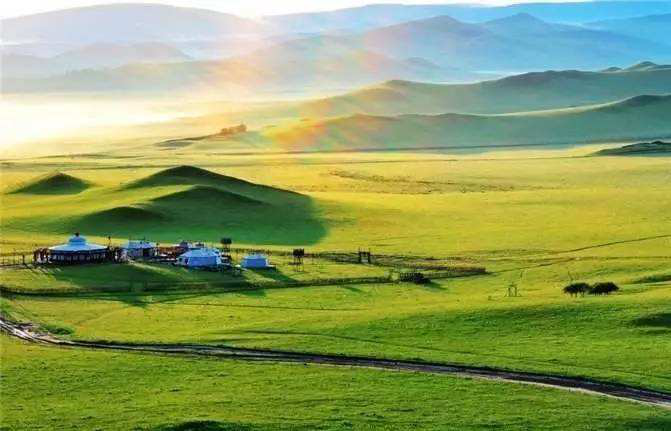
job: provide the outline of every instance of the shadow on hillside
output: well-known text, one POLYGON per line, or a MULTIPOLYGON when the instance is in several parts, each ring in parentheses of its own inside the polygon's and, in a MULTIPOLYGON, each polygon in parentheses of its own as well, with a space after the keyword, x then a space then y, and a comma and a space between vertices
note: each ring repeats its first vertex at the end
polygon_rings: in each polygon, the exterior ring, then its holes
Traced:
POLYGON ((651 327, 671 329, 671 313, 656 313, 658 314, 653 314, 633 320, 632 322, 635 326, 646 327, 651 327))
POLYGON ((175 274, 163 271, 154 271, 149 267, 131 264, 117 264, 108 263, 104 264, 91 264, 48 268, 49 273, 56 281, 65 285, 75 286, 87 292, 104 295, 105 299, 122 302, 128 305, 140 307, 147 307, 146 294, 156 291, 160 291, 162 287, 173 287, 185 281, 175 274))
POLYGON ((424 288, 427 290, 438 291, 447 291, 448 289, 444 286, 434 281, 430 281, 430 282, 423 284, 418 284, 417 286, 424 288))
POLYGON ((297 280, 283 272, 277 269, 249 269, 249 271, 259 276, 264 280, 281 282, 288 283, 294 282, 297 280))
POLYGON ((634 430, 641 430, 639 431, 648 430, 671 430, 671 419, 667 417, 650 417, 645 419, 633 421, 629 421, 622 423, 623 429, 634 430))
MULTIPOLYGON (((281 425, 267 424, 252 424, 236 422, 224 422, 208 420, 194 420, 173 424, 163 425, 149 429, 152 431, 271 431, 289 429, 281 425)), ((303 427, 291 427, 290 429, 297 430, 303 430, 308 429, 303 427)))

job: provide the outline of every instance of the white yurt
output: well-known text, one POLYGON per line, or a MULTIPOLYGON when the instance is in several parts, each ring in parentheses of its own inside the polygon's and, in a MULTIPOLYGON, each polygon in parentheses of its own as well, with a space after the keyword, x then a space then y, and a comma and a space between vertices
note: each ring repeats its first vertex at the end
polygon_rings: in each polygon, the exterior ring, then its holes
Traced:
POLYGON ((146 258, 155 257, 157 253, 157 247, 156 243, 151 242, 144 240, 130 240, 126 243, 122 247, 128 257, 133 258, 146 258))
POLYGON ((49 261, 53 263, 71 264, 97 262, 107 261, 108 247, 96 244, 88 243, 86 239, 77 232, 74 236, 70 237, 67 243, 49 247, 49 261))
POLYGON ((268 259, 265 255, 257 253, 253 253, 244 257, 241 263, 241 268, 256 269, 270 268, 272 267, 269 263, 268 259))
POLYGON ((177 265, 188 267, 212 267, 222 265, 222 259, 219 250, 211 248, 200 248, 187 251, 178 257, 177 261, 177 265))

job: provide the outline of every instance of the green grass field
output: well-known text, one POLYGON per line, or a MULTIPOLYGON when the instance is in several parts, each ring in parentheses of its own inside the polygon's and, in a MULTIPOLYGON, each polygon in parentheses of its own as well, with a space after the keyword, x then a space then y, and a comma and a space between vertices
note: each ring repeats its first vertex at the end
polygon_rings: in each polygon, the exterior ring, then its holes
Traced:
MULTIPOLYGON (((584 157, 596 148, 468 154, 351 153, 303 155, 268 154, 224 155, 225 147, 164 155, 140 146, 126 158, 49 158, 6 161, 3 167, 2 253, 61 242, 74 230, 102 243, 109 234, 118 243, 132 234, 165 243, 185 238, 215 242, 228 235, 243 246, 353 251, 360 247, 379 253, 436 258, 444 264, 486 266, 489 275, 437 281, 429 285, 399 284, 326 286, 225 292, 123 292, 57 296, 4 295, 2 312, 76 339, 96 340, 215 343, 240 346, 445 361, 583 376, 671 391, 671 252, 671 187, 668 160, 662 157, 584 157), (55 171, 67 173, 88 187, 74 193, 72 186, 48 195, 19 191, 55 171), (611 296, 570 298, 560 289, 571 281, 615 281, 621 291, 611 296), (161 172, 177 165, 189 165, 260 185, 253 190, 236 188, 240 183, 210 174, 182 176, 179 182, 161 172), (517 283, 521 297, 506 297, 509 284, 517 283)), ((247 364, 225 361, 55 349, 27 345, 3 338, 3 394, 22 402, 2 404, 3 425, 9 429, 74 428, 85 419, 95 429, 159 429, 190 421, 214 421, 213 429, 488 429, 666 429, 671 423, 665 410, 555 390, 433 376, 310 366, 247 364)), ((226 275, 136 264, 60 269, 3 269, 3 286, 58 289, 161 281, 169 283, 227 281, 226 275)), ((389 268, 307 261, 304 274, 282 267, 279 278, 385 275, 389 268)))
POLYGON ((538 429, 610 430, 663 429, 671 425, 671 414, 654 408, 574 393, 557 394, 554 390, 502 383, 477 381, 438 376, 368 370, 350 370, 320 366, 258 364, 202 359, 70 350, 29 346, 3 338, 3 398, 13 400, 2 404, 3 427, 7 429, 63 430, 92 429, 183 430, 356 430, 379 429, 409 430, 454 429, 467 430, 501 428, 513 430, 538 429))

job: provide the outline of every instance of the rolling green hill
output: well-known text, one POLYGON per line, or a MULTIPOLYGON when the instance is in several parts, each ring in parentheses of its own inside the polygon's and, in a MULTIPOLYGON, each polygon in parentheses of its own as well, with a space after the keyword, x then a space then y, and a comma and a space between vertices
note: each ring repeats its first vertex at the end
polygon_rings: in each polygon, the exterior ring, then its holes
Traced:
MULTIPOLYGON (((97 194, 87 194, 79 200, 74 211, 69 200, 63 200, 66 210, 56 212, 67 215, 56 216, 49 220, 40 219, 32 221, 48 231, 57 232, 80 231, 99 236, 132 237, 143 235, 159 240, 194 239, 233 237, 238 242, 265 244, 306 244, 314 242, 324 234, 325 228, 315 213, 312 199, 308 196, 291 191, 253 183, 191 166, 180 166, 160 171, 118 187, 97 189, 97 194)), ((35 183, 46 188, 42 179, 35 183)), ((54 201, 49 205, 58 206, 60 201, 54 201)))
POLYGON ((11 193, 56 195, 61 194, 77 194, 89 188, 91 184, 87 181, 78 178, 64 173, 54 172, 40 177, 26 183, 11 191, 11 193))
POLYGON ((364 113, 378 115, 393 115, 407 113, 435 114, 449 112, 488 114, 560 108, 588 104, 603 103, 644 94, 662 94, 671 93, 671 69, 645 61, 626 69, 598 72, 576 71, 557 71, 535 72, 512 76, 502 79, 471 84, 447 85, 400 81, 392 81, 342 95, 303 103, 296 108, 296 114, 307 117, 346 115, 356 113, 364 113))
POLYGON ((661 96, 638 96, 617 102, 573 108, 495 115, 444 114, 438 115, 403 115, 394 117, 359 115, 320 121, 305 122, 289 127, 266 129, 265 136, 286 148, 304 148, 317 150, 420 148, 448 148, 509 145, 556 145, 585 143, 598 141, 665 138, 671 135, 671 95, 661 96))

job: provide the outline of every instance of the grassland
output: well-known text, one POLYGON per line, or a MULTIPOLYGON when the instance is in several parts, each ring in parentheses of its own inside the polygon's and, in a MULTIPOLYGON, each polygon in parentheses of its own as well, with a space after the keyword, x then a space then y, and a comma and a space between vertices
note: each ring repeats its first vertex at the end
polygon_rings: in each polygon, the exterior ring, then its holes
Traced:
MULTIPOLYGON (((83 220, 113 208, 132 208, 170 215, 170 223, 151 219, 136 227, 138 235, 165 242, 188 238, 215 242, 224 235, 244 246, 353 251, 362 246, 378 253, 432 257, 442 263, 486 266, 490 275, 435 282, 425 287, 410 284, 354 285, 234 292, 119 292, 56 297, 15 295, 2 297, 2 312, 41 324, 72 339, 220 343, 228 345, 458 362, 592 377, 670 391, 671 279, 669 245, 671 230, 671 210, 668 160, 662 157, 584 157, 596 149, 497 152, 484 155, 369 153, 289 155, 263 153, 231 155, 211 142, 200 142, 186 151, 164 152, 140 146, 126 158, 45 158, 6 162, 2 174, 7 193, 49 172, 61 171, 90 185, 77 194, 3 194, 2 252, 61 241, 83 220), (176 183, 160 173, 177 165, 195 165, 221 175, 273 188, 271 195, 257 195, 200 177, 176 183), (609 297, 569 298, 560 291, 569 280, 618 282, 622 291, 609 297), (274 207, 250 222, 210 199, 220 200, 222 190, 230 207, 248 206, 247 199, 231 201, 230 192, 274 207), (310 203, 300 222, 288 222, 283 204, 297 201, 310 203), (517 283, 521 297, 506 297, 509 284, 517 283), (172 220, 186 221, 195 212, 198 222, 183 228, 172 220), (250 234, 261 221, 276 228, 250 234), (174 209, 188 196, 184 212, 174 209)), ((481 429, 498 426, 510 429, 663 429, 669 425, 665 412, 628 404, 532 388, 403 374, 280 365, 251 365, 203 360, 47 349, 2 339, 9 394, 20 399, 20 389, 40 373, 40 387, 30 392, 54 401, 50 411, 29 400, 23 410, 2 404, 10 429, 36 424, 43 413, 62 428, 72 428, 85 417, 99 428, 124 428, 151 428, 193 420, 217 420, 219 427, 361 429, 380 427, 385 420, 394 429, 481 429), (83 398, 91 413, 70 414, 83 398), (54 388, 59 384, 77 396, 67 398, 54 388), (91 384, 93 373, 103 383, 91 384), (120 416, 121 406, 133 406, 120 416)), ((123 286, 130 280, 184 282, 221 280, 222 275, 145 265, 54 270, 2 270, 2 283, 15 286, 90 287, 105 282, 123 286)), ((279 277, 329 276, 343 271, 355 275, 387 272, 386 268, 307 261, 305 274, 282 270, 279 277)), ((95 241, 107 241, 97 222, 78 229, 95 241)), ((126 220, 112 213, 108 226, 125 226, 126 220)), ((128 232, 121 230, 112 239, 120 242, 128 232)))
POLYGON ((640 429, 662 429, 671 423, 670 413, 647 407, 570 393, 557 397, 554 390, 491 382, 482 382, 409 373, 392 373, 370 370, 353 371, 327 367, 294 365, 250 364, 227 361, 81 351, 30 346, 3 339, 3 397, 13 402, 2 404, 3 426, 9 429, 61 430, 92 429, 183 430, 343 430, 384 429, 408 430, 425 429, 486 429, 497 427, 514 430, 533 429, 617 430, 640 429))

